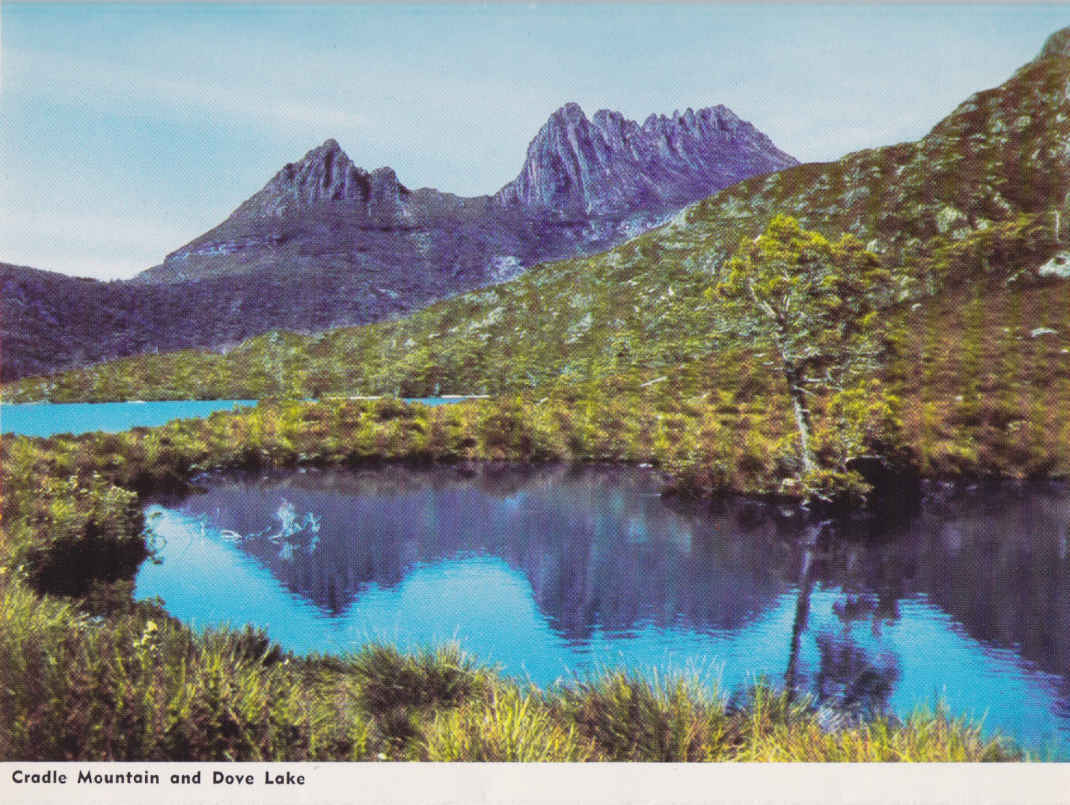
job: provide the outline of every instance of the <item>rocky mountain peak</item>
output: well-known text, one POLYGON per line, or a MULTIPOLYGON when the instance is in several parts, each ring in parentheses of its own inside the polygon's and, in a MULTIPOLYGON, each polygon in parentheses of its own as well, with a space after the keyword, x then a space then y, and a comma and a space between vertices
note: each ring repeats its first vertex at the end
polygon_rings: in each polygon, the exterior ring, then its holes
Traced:
POLYGON ((382 167, 370 173, 355 165, 333 137, 310 151, 299 161, 286 164, 267 184, 261 191, 253 196, 239 208, 238 213, 245 215, 280 215, 289 210, 304 208, 317 202, 330 201, 346 201, 363 203, 369 207, 369 214, 392 217, 399 213, 397 207, 410 191, 398 182, 395 172, 390 167, 382 167))
POLYGON ((499 191, 497 200, 508 207, 517 205, 563 218, 621 214, 638 209, 656 213, 694 201, 755 174, 772 172, 798 163, 793 158, 776 148, 770 139, 723 106, 673 112, 673 116, 651 115, 640 125, 614 110, 601 109, 589 120, 577 103, 568 103, 553 113, 529 146, 524 167, 518 177, 499 191))
POLYGON ((1035 61, 1038 61, 1050 58, 1066 58, 1070 57, 1070 27, 1066 27, 1050 35, 1045 42, 1035 61))
POLYGON ((578 123, 581 121, 586 121, 586 117, 580 105, 574 102, 568 102, 556 112, 554 116, 562 119, 570 123, 578 123))
MULTIPOLYGON (((356 283, 376 283, 383 300, 414 299, 436 297, 515 275, 527 265, 609 247, 662 222, 678 208, 747 177, 795 164, 763 135, 722 107, 651 116, 642 127, 617 111, 602 109, 589 119, 578 103, 566 103, 549 116, 529 147, 521 176, 494 196, 463 198, 429 188, 409 191, 389 166, 369 171, 355 165, 336 140, 328 139, 279 171, 222 223, 166 256, 162 264, 141 274, 139 282, 165 282, 282 272, 316 277, 338 271, 356 283)), ((380 314, 394 302, 368 302, 380 314)))

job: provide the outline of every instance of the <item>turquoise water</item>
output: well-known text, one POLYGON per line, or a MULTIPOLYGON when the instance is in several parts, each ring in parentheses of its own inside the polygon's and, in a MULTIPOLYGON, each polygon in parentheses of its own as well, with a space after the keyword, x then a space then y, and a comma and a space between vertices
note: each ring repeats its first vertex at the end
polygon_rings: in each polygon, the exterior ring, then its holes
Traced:
POLYGON ((1066 488, 988 489, 927 505, 917 517, 880 535, 823 537, 807 559, 797 524, 760 503, 739 501, 710 506, 674 504, 658 497, 659 478, 637 469, 477 466, 426 470, 392 467, 375 470, 222 476, 200 479, 205 491, 182 500, 155 500, 147 509, 163 563, 145 563, 137 578, 137 597, 162 596, 169 611, 196 626, 255 623, 282 645, 297 652, 347 652, 373 639, 411 648, 452 640, 502 671, 544 685, 622 664, 648 674, 685 671, 726 692, 740 691, 762 677, 812 693, 831 713, 865 716, 884 711, 900 715, 945 701, 954 714, 983 719, 985 727, 1012 735, 1040 756, 1070 759, 1070 492, 1066 488))
MULTIPOLYGON (((158 426, 175 419, 202 418, 216 411, 256 405, 257 400, 185 400, 177 401, 95 403, 58 403, 0 404, 0 432, 43 437, 61 433, 79 434, 93 431, 118 432, 137 426, 158 426)), ((446 398, 439 397, 411 400, 428 405, 438 405, 456 402, 461 398, 446 398)))
POLYGON ((92 431, 119 432, 137 426, 158 426, 175 419, 202 418, 216 411, 256 405, 256 400, 213 400, 207 401, 120 402, 116 403, 45 403, 0 405, 0 432, 43 437, 61 433, 81 434, 92 431))

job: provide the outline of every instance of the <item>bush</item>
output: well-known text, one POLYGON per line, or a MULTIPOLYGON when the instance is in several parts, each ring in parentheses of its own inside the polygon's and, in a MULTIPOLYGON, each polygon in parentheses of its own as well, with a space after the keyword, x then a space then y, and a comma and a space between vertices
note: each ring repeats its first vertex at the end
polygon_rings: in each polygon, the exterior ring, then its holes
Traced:
POLYGON ((74 476, 66 479, 44 478, 34 504, 25 521, 33 532, 14 553, 13 564, 24 566, 31 584, 39 591, 68 595, 84 595, 96 579, 111 582, 132 577, 141 561, 148 555, 143 536, 144 517, 135 493, 110 484, 95 474, 88 483, 82 484, 74 476))
POLYGON ((581 736, 590 741, 600 758, 613 761, 658 761, 673 762, 712 759, 721 753, 726 724, 724 705, 684 678, 649 681, 630 672, 617 671, 560 691, 556 704, 567 721, 575 724, 581 736))

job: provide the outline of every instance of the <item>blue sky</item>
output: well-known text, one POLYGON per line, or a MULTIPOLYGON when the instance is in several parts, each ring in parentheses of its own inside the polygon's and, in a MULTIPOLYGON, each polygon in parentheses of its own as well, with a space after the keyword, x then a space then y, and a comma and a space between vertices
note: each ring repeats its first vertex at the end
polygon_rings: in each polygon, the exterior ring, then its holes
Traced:
POLYGON ((0 4, 0 174, 0 260, 82 276, 128 278, 220 221, 280 169, 329 137, 335 137, 355 162, 369 170, 388 164, 409 187, 429 186, 464 195, 492 193, 519 173, 527 145, 549 114, 567 101, 578 101, 588 113, 611 107, 633 118, 723 103, 770 135, 778 146, 804 161, 836 159, 849 151, 919 138, 972 92, 999 84, 1037 52, 1048 34, 1070 23, 1070 8, 1057 6, 587 4, 302 5, 24 5, 0 4))

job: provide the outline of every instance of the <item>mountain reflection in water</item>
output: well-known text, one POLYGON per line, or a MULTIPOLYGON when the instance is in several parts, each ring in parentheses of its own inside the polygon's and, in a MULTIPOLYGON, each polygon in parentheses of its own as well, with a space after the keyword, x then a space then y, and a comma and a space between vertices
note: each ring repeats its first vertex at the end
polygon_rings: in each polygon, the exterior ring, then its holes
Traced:
POLYGON ((803 525, 769 505, 741 499, 699 504, 662 500, 656 474, 631 468, 459 466, 423 470, 388 464, 374 469, 218 476, 202 479, 203 493, 150 506, 152 527, 166 540, 162 565, 146 564, 138 578, 138 597, 162 595, 173 614, 198 624, 253 621, 286 647, 299 651, 347 651, 374 637, 407 647, 454 638, 482 658, 544 685, 563 675, 623 664, 640 669, 697 669, 730 692, 763 677, 814 696, 838 718, 900 713, 944 698, 956 713, 982 718, 1042 753, 1070 757, 1070 491, 1056 486, 998 486, 930 502, 910 521, 865 533, 803 525))
MULTIPOLYGON (((395 588, 415 566, 464 557, 494 556, 525 574, 539 608, 568 639, 585 639, 596 628, 624 630, 641 621, 662 626, 683 624, 699 630, 736 628, 789 587, 769 571, 770 552, 749 550, 717 538, 730 525, 724 517, 703 517, 692 511, 669 507, 659 500, 657 479, 648 473, 606 472, 564 468, 451 468, 430 473, 392 465, 374 470, 213 479, 209 492, 182 500, 181 511, 215 530, 246 536, 236 544, 265 564, 286 587, 336 618, 345 614, 368 585, 395 588), (286 529, 279 512, 290 521, 312 517, 318 525, 316 549, 287 556, 276 541, 261 535, 286 529)), ((771 550, 779 544, 787 562, 786 543, 775 541, 775 527, 764 536, 771 550)), ((303 548, 305 531, 296 528, 291 545, 303 548)))

